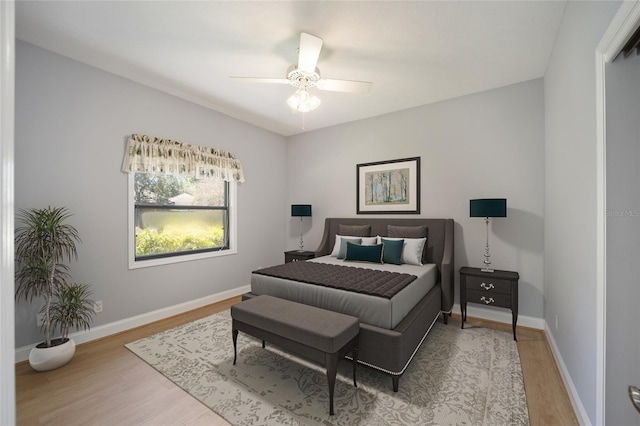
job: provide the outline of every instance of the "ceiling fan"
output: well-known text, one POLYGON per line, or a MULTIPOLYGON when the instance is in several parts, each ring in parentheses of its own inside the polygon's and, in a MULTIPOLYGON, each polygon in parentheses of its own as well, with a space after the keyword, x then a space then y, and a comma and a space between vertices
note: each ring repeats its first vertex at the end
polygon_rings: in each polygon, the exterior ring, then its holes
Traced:
POLYGON ((229 77, 233 80, 252 83, 266 83, 289 84, 299 89, 287 101, 288 105, 295 111, 306 112, 318 108, 321 100, 309 92, 309 88, 316 87, 321 90, 362 94, 368 93, 373 83, 362 81, 327 79, 321 79, 319 70, 316 66, 323 42, 321 38, 305 33, 301 33, 298 54, 298 63, 289 67, 285 78, 229 77))

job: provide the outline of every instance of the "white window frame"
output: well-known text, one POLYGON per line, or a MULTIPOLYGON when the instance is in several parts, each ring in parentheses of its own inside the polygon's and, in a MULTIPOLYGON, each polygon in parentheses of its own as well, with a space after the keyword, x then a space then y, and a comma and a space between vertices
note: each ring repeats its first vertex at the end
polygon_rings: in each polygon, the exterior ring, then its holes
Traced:
POLYGON ((228 182, 228 197, 229 229, 227 230, 229 242, 229 248, 220 250, 193 254, 180 255, 158 258, 142 260, 136 260, 135 255, 135 195, 134 184, 135 180, 134 173, 128 173, 128 257, 129 269, 134 269, 164 265, 218 257, 223 256, 237 254, 237 182, 228 182))

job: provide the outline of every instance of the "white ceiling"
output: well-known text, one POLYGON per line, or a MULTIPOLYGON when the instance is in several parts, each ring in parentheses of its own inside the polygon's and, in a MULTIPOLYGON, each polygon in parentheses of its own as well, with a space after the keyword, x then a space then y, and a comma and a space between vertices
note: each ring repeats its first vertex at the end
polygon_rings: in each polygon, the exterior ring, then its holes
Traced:
POLYGON ((301 31, 313 34, 325 40, 318 63, 322 78, 373 81, 371 93, 361 95, 312 90, 323 102, 317 110, 304 114, 306 131, 379 115, 537 78, 544 75, 565 7, 566 1, 275 1, 19 1, 16 6, 16 38, 170 93, 231 116, 286 136, 302 132, 302 114, 291 112, 285 101, 296 89, 288 85, 239 83, 229 80, 229 76, 284 78, 288 66, 297 62, 297 49, 301 31))

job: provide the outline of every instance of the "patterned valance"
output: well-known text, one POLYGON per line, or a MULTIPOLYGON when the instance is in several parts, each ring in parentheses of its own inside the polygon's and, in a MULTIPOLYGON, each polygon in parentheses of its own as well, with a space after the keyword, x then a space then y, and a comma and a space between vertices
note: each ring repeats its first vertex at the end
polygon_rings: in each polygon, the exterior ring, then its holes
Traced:
POLYGON ((211 178, 217 180, 244 182, 244 178, 241 163, 231 153, 221 150, 208 147, 186 144, 167 139, 161 139, 143 135, 133 134, 128 140, 128 144, 123 161, 121 171, 126 172, 140 172, 192 176, 198 178, 211 178))

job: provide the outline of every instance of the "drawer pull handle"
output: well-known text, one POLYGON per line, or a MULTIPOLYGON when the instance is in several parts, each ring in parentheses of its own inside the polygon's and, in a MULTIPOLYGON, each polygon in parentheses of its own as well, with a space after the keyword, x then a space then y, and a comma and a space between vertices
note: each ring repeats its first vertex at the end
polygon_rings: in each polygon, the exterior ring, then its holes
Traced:
POLYGON ((495 302, 496 301, 492 298, 494 297, 489 297, 488 299, 484 296, 482 296, 480 300, 484 302, 486 304, 490 304, 495 302))
POLYGON ((496 287, 491 283, 488 284, 488 285, 483 282, 484 283, 481 283, 480 287, 488 291, 496 287))

